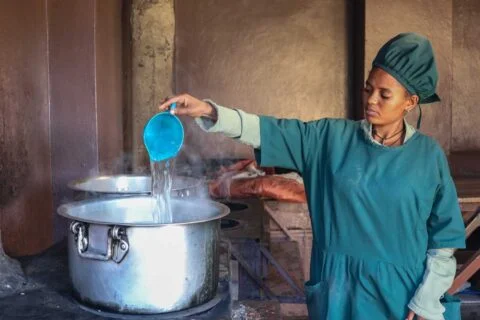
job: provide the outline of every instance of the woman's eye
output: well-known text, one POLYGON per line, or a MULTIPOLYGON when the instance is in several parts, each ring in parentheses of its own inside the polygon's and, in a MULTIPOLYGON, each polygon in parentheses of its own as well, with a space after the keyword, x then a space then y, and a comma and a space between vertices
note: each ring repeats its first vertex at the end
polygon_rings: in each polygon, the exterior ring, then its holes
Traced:
POLYGON ((380 94, 383 100, 384 99, 388 99, 392 97, 392 93, 388 90, 382 90, 381 89, 380 94))

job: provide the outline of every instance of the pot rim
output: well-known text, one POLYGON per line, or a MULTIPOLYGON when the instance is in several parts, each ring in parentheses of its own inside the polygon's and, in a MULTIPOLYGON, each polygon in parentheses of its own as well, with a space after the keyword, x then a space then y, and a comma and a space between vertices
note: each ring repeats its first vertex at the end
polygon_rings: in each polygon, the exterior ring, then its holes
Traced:
MULTIPOLYGON (((120 190, 112 191, 89 189, 85 187, 81 187, 82 184, 93 181, 103 180, 124 178, 128 179, 149 178, 151 179, 151 175, 141 174, 119 174, 117 175, 103 175, 87 177, 73 180, 67 183, 67 187, 72 190, 76 191, 87 192, 92 192, 100 194, 125 194, 140 195, 149 194, 152 192, 150 191, 120 190)), ((172 191, 176 191, 189 188, 188 189, 200 187, 204 181, 201 179, 185 176, 179 175, 175 178, 185 179, 195 183, 193 183, 187 187, 176 187, 172 186, 172 191)))
MULTIPOLYGON (((126 222, 114 222, 116 223, 105 221, 105 222, 96 220, 81 218, 83 217, 78 217, 68 214, 69 209, 97 202, 126 201, 129 199, 139 199, 143 198, 151 200, 152 196, 129 196, 125 197, 119 197, 104 199, 91 199, 67 203, 59 206, 57 210, 57 214, 70 220, 79 221, 92 224, 103 225, 112 225, 136 227, 149 227, 170 226, 174 226, 198 224, 218 220, 225 217, 230 213, 230 209, 225 204, 208 199, 201 199, 219 209, 219 213, 212 217, 205 219, 191 221, 171 223, 161 224, 163 223, 141 222, 130 223, 126 222)), ((184 201, 182 200, 172 200, 175 201, 184 201)))

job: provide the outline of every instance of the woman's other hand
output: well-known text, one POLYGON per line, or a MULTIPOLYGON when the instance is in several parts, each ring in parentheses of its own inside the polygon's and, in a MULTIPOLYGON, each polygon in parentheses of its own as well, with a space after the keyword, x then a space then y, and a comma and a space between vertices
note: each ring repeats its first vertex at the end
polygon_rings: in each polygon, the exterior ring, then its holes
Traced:
POLYGON ((410 310, 408 315, 406 319, 407 320, 424 320, 426 319, 417 315, 412 311, 410 310))
POLYGON ((171 110, 172 114, 179 115, 184 115, 189 116, 194 118, 199 117, 205 117, 209 118, 213 120, 217 120, 217 113, 215 108, 207 102, 196 98, 188 94, 182 94, 169 98, 165 99, 159 107, 159 111, 164 111, 168 110, 173 103, 176 103, 176 109, 171 110))

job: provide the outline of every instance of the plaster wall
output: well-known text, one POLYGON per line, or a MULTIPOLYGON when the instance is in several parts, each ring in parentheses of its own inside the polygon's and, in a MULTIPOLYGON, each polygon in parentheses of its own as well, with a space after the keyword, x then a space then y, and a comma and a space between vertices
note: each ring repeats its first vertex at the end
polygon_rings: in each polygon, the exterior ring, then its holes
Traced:
MULTIPOLYGON (((348 107, 347 86, 347 48, 346 1, 280 0, 254 0, 236 1, 208 0, 182 0, 175 2, 176 34, 175 77, 176 81, 175 92, 180 93, 187 92, 200 98, 211 98, 221 104, 242 109, 248 112, 288 118, 299 118, 306 121, 324 117, 346 117, 348 107)), ((191 160, 210 158, 223 158, 252 157, 250 148, 218 135, 205 134, 189 120, 185 120, 186 134, 183 156, 191 160)))
POLYGON ((132 37, 132 61, 131 65, 132 89, 132 114, 127 116, 132 116, 132 146, 133 170, 137 172, 149 171, 148 158, 143 142, 143 129, 149 118, 158 112, 157 108, 162 99, 172 94, 173 88, 174 28, 175 19, 174 14, 174 0, 133 0, 131 11, 132 37))
MULTIPOLYGON (((452 67, 453 63, 452 46, 452 0, 365 0, 365 80, 371 68, 371 64, 376 54, 382 45, 391 38, 400 33, 407 32, 416 32, 427 36, 433 44, 439 74, 438 93, 443 101, 436 103, 422 106, 423 116, 421 131, 436 138, 446 151, 450 150, 452 131, 452 67)), ((406 118, 412 125, 416 125, 418 114, 418 108, 406 118)))
POLYGON ((465 151, 480 150, 480 136, 479 131, 480 113, 480 29, 477 25, 480 20, 480 1, 476 0, 453 0, 453 79, 452 102, 452 151, 465 151))

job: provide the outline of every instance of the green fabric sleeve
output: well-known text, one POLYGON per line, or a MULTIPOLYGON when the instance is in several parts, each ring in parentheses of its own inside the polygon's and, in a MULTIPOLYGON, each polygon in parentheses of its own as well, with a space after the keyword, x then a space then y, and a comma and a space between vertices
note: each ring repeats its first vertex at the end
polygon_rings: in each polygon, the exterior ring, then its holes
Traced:
POLYGON ((236 139, 255 148, 260 147, 260 125, 259 117, 256 115, 248 113, 238 109, 233 109, 224 107, 217 104, 211 100, 204 100, 213 106, 217 111, 217 121, 202 117, 195 119, 196 123, 206 132, 216 132, 221 133, 231 138, 236 139))
POLYGON ((437 157, 438 161, 440 184, 438 185, 431 213, 427 223, 427 227, 429 238, 428 249, 454 248, 465 248, 465 228, 459 204, 455 186, 451 175, 446 157, 440 147, 437 147, 438 152, 437 157))
POLYGON ((262 143, 260 150, 255 151, 256 160, 261 166, 270 167, 279 167, 296 170, 301 173, 304 171, 305 167, 312 155, 317 149, 322 147, 328 121, 324 119, 307 123, 296 119, 278 119, 265 116, 260 116, 260 135, 262 143))
POLYGON ((414 296, 408 305, 409 309, 413 311, 418 315, 426 319, 433 320, 444 320, 443 314, 445 310, 440 301, 441 298, 450 287, 454 279, 456 271, 456 261, 453 255, 454 250, 449 248, 443 249, 429 249, 427 255, 427 263, 425 273, 422 282, 417 289, 414 296))

